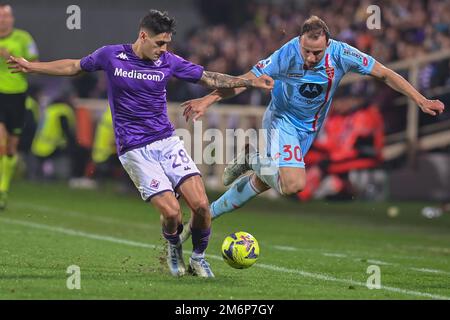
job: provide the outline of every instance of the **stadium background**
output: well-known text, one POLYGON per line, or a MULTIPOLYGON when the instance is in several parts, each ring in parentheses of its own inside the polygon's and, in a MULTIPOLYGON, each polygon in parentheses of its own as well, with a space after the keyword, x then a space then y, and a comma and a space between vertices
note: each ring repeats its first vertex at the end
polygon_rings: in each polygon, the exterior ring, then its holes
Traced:
MULTIPOLYGON (((450 44, 448 19, 450 11, 448 1, 404 1, 399 3, 388 1, 348 1, 212 1, 152 2, 152 6, 169 11, 178 21, 177 33, 171 49, 186 58, 203 65, 206 69, 233 74, 243 74, 254 64, 268 55, 297 34, 300 23, 310 14, 316 14, 327 20, 334 38, 345 41, 370 54, 384 64, 397 62, 395 69, 428 96, 441 99, 447 105, 449 101, 449 56, 450 44), (369 15, 366 11, 369 4, 378 4, 382 9, 382 30, 369 30, 365 24, 369 15), (425 59, 437 52, 442 54, 419 65, 418 58, 425 59)), ((420 113, 404 99, 384 85, 373 82, 363 82, 359 76, 356 81, 340 89, 340 96, 364 96, 363 103, 376 105, 383 115, 386 140, 384 153, 386 161, 382 168, 396 169, 385 187, 389 187, 390 193, 382 196, 397 199, 410 198, 447 201, 450 195, 442 191, 450 188, 450 180, 448 152, 450 122, 448 112, 436 119, 420 113)), ((63 57, 81 57, 105 44, 131 42, 136 36, 136 23, 148 5, 145 1, 115 2, 113 7, 108 1, 89 2, 79 1, 81 12, 81 30, 70 30, 65 27, 68 14, 64 14, 70 2, 36 1, 16 1, 15 5, 16 25, 30 31, 37 41, 41 60, 46 61, 63 57)), ((41 104, 47 104, 64 92, 74 92, 79 98, 102 99, 106 98, 106 85, 102 73, 84 75, 74 79, 59 79, 48 77, 31 77, 31 83, 38 85, 44 92, 41 104)), ((231 108, 223 109, 226 115, 219 117, 211 112, 206 119, 207 127, 220 127, 219 123, 228 128, 240 126, 257 127, 264 108, 271 97, 266 93, 254 89, 224 103, 240 105, 238 112, 231 108), (250 123, 246 125, 239 120, 243 115, 250 123), (255 111, 247 106, 261 106, 260 110, 255 111), (248 111, 242 113, 244 105, 248 111)), ((173 80, 168 87, 168 100, 173 103, 171 110, 172 119, 178 127, 187 127, 181 119, 177 119, 177 103, 206 94, 207 89, 173 80)), ((208 167, 212 187, 219 187, 217 178, 224 166, 213 169, 208 167)), ((87 103, 98 107, 93 114, 93 121, 99 118, 98 110, 106 107, 101 103, 87 103)))
MULTIPOLYGON (((177 20, 177 33, 170 48, 181 56, 203 65, 209 70, 237 75, 247 72, 253 64, 266 57, 295 35, 302 21, 311 14, 317 14, 329 24, 333 38, 345 41, 370 54, 384 64, 391 65, 406 78, 411 80, 427 97, 440 99, 447 107, 450 103, 450 1, 439 0, 421 1, 408 0, 398 1, 244 1, 196 0, 174 1, 95 1, 80 0, 76 3, 81 9, 81 30, 68 30, 66 8, 74 3, 68 1, 16 0, 12 3, 16 20, 15 27, 29 31, 36 41, 42 61, 64 58, 81 58, 104 44, 129 43, 136 38, 138 21, 149 7, 166 10, 177 20), (366 24, 367 14, 366 9, 371 3, 381 7, 381 30, 368 30, 366 24)), ((329 228, 351 221, 365 220, 361 223, 380 230, 374 230, 374 238, 388 229, 393 217, 404 219, 393 222, 399 227, 404 223, 405 229, 424 228, 421 232, 438 233, 442 238, 436 237, 429 245, 441 249, 428 254, 431 262, 443 269, 448 268, 448 215, 445 205, 450 199, 450 117, 448 111, 435 118, 420 113, 404 99, 385 86, 366 79, 348 77, 338 93, 334 103, 344 106, 353 103, 348 97, 361 98, 360 105, 376 105, 382 116, 385 140, 383 148, 384 160, 366 170, 358 196, 352 195, 351 199, 371 201, 367 202, 350 201, 343 204, 334 204, 331 197, 318 202, 300 203, 300 199, 294 198, 285 206, 279 206, 285 199, 264 199, 261 205, 255 204, 252 211, 280 208, 314 219, 303 211, 312 212, 325 220, 329 228), (338 215, 342 221, 338 222, 333 215, 338 215), (424 211, 425 206, 433 210, 424 211)), ((71 204, 70 191, 64 189, 68 181, 71 187, 95 189, 99 199, 114 202, 109 208, 113 217, 107 215, 101 219, 119 220, 120 213, 113 210, 114 204, 123 209, 128 205, 144 214, 146 207, 139 207, 137 194, 119 172, 112 184, 119 182, 133 195, 122 203, 102 194, 102 185, 84 184, 75 179, 67 169, 67 161, 53 163, 62 171, 60 176, 50 179, 43 190, 36 186, 36 178, 25 160, 16 177, 17 189, 22 195, 11 198, 11 207, 19 216, 32 208, 23 203, 14 207, 14 199, 28 202, 25 193, 32 192, 31 200, 41 204, 41 214, 50 214, 66 201, 71 204), (61 192, 61 199, 57 200, 53 209, 51 200, 45 199, 46 187, 51 194, 61 192)), ((47 105, 62 96, 75 96, 74 109, 81 107, 89 112, 91 139, 84 147, 91 148, 96 126, 107 104, 105 79, 100 72, 66 79, 40 76, 29 76, 31 87, 39 89, 39 105, 42 113, 47 105)), ((269 95, 258 91, 250 91, 242 95, 212 108, 204 121, 204 128, 258 128, 269 95)), ((208 92, 202 87, 173 81, 168 88, 170 114, 176 127, 192 129, 192 124, 186 124, 181 116, 180 102, 203 95, 208 92)), ((223 165, 200 166, 214 200, 218 194, 214 191, 222 191, 219 180, 223 165)), ((96 208, 87 205, 83 208, 80 203, 94 195, 81 191, 73 196, 80 202, 66 206, 67 210, 94 212, 96 208)), ((252 214, 232 217, 231 225, 249 227, 257 216, 252 214)), ((448 295, 444 279, 450 271, 444 271, 441 279, 430 279, 439 283, 439 294, 448 295)), ((342 229, 333 236, 314 240, 326 242, 339 236, 347 237, 342 229)), ((229 231, 225 224, 218 224, 218 235, 229 231)), ((81 178, 89 175, 88 159, 81 178)), ((363 295, 356 297, 385 298, 390 296, 363 295)), ((260 292, 249 296, 260 298, 265 296, 260 292)), ((1 297, 11 298, 10 291, 1 297)), ((276 221, 276 217, 269 217, 267 221, 276 221)), ((416 248, 424 244, 417 240, 416 248)), ((300 259, 308 259, 306 252, 300 259)), ((344 298, 355 298, 351 293, 344 298)), ((272 241, 264 238, 262 244, 272 241)), ((273 194, 269 194, 269 198, 278 198, 273 194)), ((89 223, 79 225, 89 228, 89 223)), ((136 213, 136 221, 142 218, 136 213)), ((73 157, 69 152, 64 157, 73 157)))

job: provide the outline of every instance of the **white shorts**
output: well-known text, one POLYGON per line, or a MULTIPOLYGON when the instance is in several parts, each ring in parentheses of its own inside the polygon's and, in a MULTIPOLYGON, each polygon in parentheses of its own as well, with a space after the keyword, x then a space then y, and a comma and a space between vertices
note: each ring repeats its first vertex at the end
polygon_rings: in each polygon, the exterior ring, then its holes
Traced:
POLYGON ((131 150, 127 152, 119 157, 120 161, 134 183, 140 193, 143 200, 150 201, 153 196, 168 191, 176 192, 177 188, 189 177, 197 175, 201 175, 196 165, 184 148, 184 144, 178 137, 175 136, 157 141, 143 147, 131 150))

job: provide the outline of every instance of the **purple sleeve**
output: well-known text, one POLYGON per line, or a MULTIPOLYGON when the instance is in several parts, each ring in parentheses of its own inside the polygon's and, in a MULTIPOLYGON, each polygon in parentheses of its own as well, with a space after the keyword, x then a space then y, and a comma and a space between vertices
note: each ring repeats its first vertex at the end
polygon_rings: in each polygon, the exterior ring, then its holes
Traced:
POLYGON ((174 54, 171 54, 172 62, 171 61, 173 75, 177 78, 183 80, 194 83, 198 82, 201 78, 203 74, 204 69, 202 66, 195 64, 180 57, 174 54))
POLYGON ((80 64, 82 70, 87 72, 91 72, 101 70, 105 69, 104 68, 104 64, 106 60, 105 55, 107 47, 105 46, 96 50, 96 51, 89 55, 81 59, 80 64))

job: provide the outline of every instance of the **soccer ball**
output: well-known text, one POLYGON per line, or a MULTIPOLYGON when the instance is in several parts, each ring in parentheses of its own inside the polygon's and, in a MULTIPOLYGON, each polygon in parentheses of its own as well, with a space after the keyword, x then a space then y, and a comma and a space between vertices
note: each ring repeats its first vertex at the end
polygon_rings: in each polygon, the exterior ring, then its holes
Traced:
POLYGON ((222 246, 222 256, 225 262, 234 268, 239 269, 243 269, 248 268, 254 264, 257 260, 259 256, 259 246, 257 240, 250 234, 246 232, 237 232, 232 234, 231 234, 224 239, 222 246))

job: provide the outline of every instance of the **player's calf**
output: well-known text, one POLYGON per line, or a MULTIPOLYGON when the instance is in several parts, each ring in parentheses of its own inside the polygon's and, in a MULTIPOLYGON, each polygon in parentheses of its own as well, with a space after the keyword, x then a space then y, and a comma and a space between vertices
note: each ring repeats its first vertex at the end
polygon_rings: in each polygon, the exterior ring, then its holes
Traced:
POLYGON ((283 195, 291 195, 296 194, 304 190, 306 185, 306 178, 305 169, 301 168, 289 167, 279 168, 280 187, 283 195))
POLYGON ((211 217, 209 207, 209 202, 207 198, 203 199, 200 199, 196 200, 191 203, 188 204, 192 211, 192 226, 195 228, 208 228, 210 225, 211 217))
POLYGON ((298 181, 294 182, 289 182, 285 183, 281 182, 281 188, 283 195, 291 195, 296 194, 304 190, 305 186, 304 182, 302 181, 298 181))
POLYGON ((165 233, 171 234, 175 234, 182 220, 181 211, 180 205, 172 193, 166 192, 160 196, 156 196, 152 198, 151 202, 158 210, 161 216, 163 229, 165 233))
POLYGON ((167 253, 166 260, 170 271, 173 276, 182 276, 185 274, 186 270, 182 252, 182 245, 180 239, 180 235, 183 227, 181 223, 181 210, 179 204, 172 192, 165 192, 155 196, 151 200, 151 202, 158 210, 161 216, 162 230, 162 234, 167 243, 167 253))
POLYGON ((209 208, 209 203, 202 180, 199 176, 194 176, 185 180, 183 184, 180 185, 179 191, 186 201, 192 212, 190 228, 192 239, 193 250, 190 261, 190 266, 193 274, 204 277, 214 277, 209 266, 204 259, 206 249, 207 249, 211 232, 211 216, 209 208))

